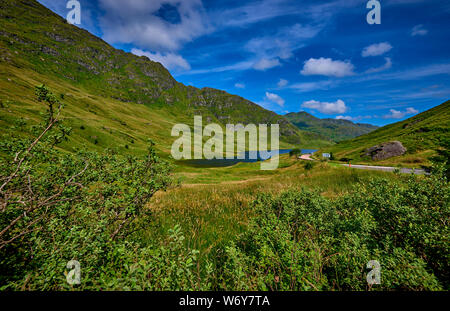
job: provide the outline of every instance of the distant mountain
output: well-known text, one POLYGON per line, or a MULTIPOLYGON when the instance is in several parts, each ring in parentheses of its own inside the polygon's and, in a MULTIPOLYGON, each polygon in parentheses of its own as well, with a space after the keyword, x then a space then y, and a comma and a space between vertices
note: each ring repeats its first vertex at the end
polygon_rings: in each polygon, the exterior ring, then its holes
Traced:
POLYGON ((380 127, 368 124, 354 123, 348 120, 326 119, 319 119, 304 111, 296 113, 289 113, 284 117, 301 130, 313 132, 327 138, 328 139, 337 142, 357 137, 372 132, 380 127))
POLYGON ((450 100, 440 105, 404 121, 382 127, 375 131, 351 140, 341 142, 331 147, 326 148, 326 151, 333 152, 337 159, 344 158, 350 158, 356 161, 373 162, 370 158, 365 155, 367 149, 381 144, 396 141, 400 141, 407 150, 405 155, 387 160, 385 164, 395 163, 412 166, 428 165, 431 157, 435 156, 438 150, 448 150, 450 147, 450 100))
POLYGON ((153 139, 161 150, 167 154, 174 139, 170 135, 172 126, 178 123, 193 124, 193 115, 202 115, 207 123, 280 124, 282 146, 320 147, 330 145, 330 141, 315 133, 300 130, 283 117, 265 109, 241 97, 210 88, 199 89, 178 83, 161 64, 114 48, 99 38, 82 29, 69 24, 61 17, 34 0, 0 0, 0 132, 26 135, 25 126, 12 128, 12 124, 34 124, 39 120, 38 113, 44 109, 35 99, 34 86, 44 83, 65 99, 64 117, 73 129, 71 140, 63 147, 68 149, 84 145, 89 149, 118 148, 128 152, 144 151, 148 138, 153 139))

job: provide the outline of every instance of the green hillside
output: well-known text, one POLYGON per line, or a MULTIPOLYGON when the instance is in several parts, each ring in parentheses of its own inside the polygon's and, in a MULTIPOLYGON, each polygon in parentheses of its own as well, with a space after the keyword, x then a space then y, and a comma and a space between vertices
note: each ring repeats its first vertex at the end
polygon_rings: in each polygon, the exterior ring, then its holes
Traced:
POLYGON ((140 153, 145 149, 148 138, 154 139, 160 151, 167 154, 174 139, 169 136, 173 125, 179 123, 193 124, 193 115, 202 115, 206 121, 222 124, 231 123, 280 124, 282 147, 296 145, 306 147, 317 147, 329 145, 329 141, 316 134, 299 130, 282 117, 242 98, 218 90, 189 87, 177 82, 163 66, 144 57, 139 57, 114 48, 88 32, 72 25, 34 0, 2 0, 0 7, 0 132, 27 135, 28 129, 40 119, 39 114, 44 108, 34 101, 34 86, 44 83, 62 98, 65 104, 64 115, 66 122, 73 130, 70 140, 63 145, 64 150, 84 146, 94 150, 109 147, 132 153, 140 153))
POLYGON ((437 150, 448 149, 450 144, 450 100, 438 106, 404 121, 385 126, 369 134, 361 136, 351 140, 341 142, 331 147, 324 149, 329 152, 333 152, 337 159, 344 158, 348 158, 352 159, 356 162, 373 162, 370 158, 364 155, 367 148, 387 142, 396 141, 400 141, 407 150, 405 155, 381 161, 375 162, 378 164, 399 164, 407 166, 411 166, 428 165, 430 157, 434 156, 437 150))
POLYGON ((284 117, 301 130, 308 131, 318 134, 332 141, 337 142, 357 137, 371 132, 377 129, 379 127, 368 124, 354 123, 348 120, 326 119, 319 119, 304 111, 296 113, 289 113, 284 117))

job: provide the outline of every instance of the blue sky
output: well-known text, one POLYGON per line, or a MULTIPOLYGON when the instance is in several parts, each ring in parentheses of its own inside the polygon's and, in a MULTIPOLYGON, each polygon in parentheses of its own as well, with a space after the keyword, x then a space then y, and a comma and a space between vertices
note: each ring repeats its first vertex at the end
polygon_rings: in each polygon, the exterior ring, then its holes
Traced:
MULTIPOLYGON (((368 0, 299 0, 295 1, 279 0, 236 1, 230 0, 80 0, 82 11, 81 26, 116 47, 163 63, 177 80, 187 85, 218 88, 243 97, 280 114, 304 110, 322 118, 345 118, 356 122, 383 125, 405 119, 438 105, 450 98, 450 2, 446 0, 381 0, 381 25, 369 25, 366 20, 368 0)), ((66 8, 67 0, 39 0, 43 4, 64 17, 70 11, 66 8)))

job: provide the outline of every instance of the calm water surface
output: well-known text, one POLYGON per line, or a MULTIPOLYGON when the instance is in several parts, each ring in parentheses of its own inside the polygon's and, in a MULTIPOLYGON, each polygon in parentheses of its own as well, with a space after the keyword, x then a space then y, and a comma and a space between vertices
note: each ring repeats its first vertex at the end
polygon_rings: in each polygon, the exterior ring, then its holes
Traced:
MULTIPOLYGON (((245 154, 245 159, 231 159, 233 160, 225 159, 218 159, 208 160, 204 159, 200 160, 190 160, 180 161, 180 163, 191 166, 198 167, 227 167, 235 165, 239 163, 252 163, 262 161, 269 159, 263 157, 258 152, 258 159, 251 159, 249 150, 245 154)), ((311 154, 317 151, 313 149, 302 149, 302 154, 311 154)), ((280 149, 279 152, 280 155, 288 153, 293 149, 280 149)))

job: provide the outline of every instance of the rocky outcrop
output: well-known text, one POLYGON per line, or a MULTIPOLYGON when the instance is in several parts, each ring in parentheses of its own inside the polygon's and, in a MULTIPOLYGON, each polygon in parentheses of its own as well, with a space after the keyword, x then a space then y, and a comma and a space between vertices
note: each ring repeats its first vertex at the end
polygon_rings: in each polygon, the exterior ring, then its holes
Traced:
POLYGON ((403 146, 401 142, 397 141, 392 141, 394 142, 389 142, 385 143, 366 149, 365 154, 366 156, 370 156, 374 161, 388 159, 396 156, 400 156, 406 153, 407 149, 403 146))

